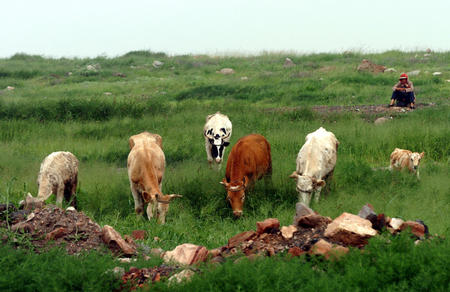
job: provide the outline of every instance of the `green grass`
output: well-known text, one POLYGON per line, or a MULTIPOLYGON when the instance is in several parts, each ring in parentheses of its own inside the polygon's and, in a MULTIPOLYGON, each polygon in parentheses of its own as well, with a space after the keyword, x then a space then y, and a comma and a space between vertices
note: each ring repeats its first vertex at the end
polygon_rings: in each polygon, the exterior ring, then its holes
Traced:
MULTIPOLYGON (((312 208, 325 216, 335 217, 344 212, 357 213, 364 204, 371 203, 376 212, 412 220, 421 219, 429 226, 430 232, 448 236, 450 232, 450 190, 448 181, 450 165, 450 109, 448 101, 450 94, 450 52, 435 53, 428 59, 421 58, 423 52, 406 53, 391 51, 380 54, 323 54, 301 55, 266 54, 248 57, 171 56, 145 51, 136 51, 117 58, 71 59, 54 59, 18 54, 8 59, 0 59, 0 199, 0 203, 8 201, 16 203, 28 192, 36 195, 37 189, 36 180, 40 163, 50 152, 64 150, 73 152, 80 160, 78 195, 79 209, 100 223, 111 225, 124 235, 138 229, 146 229, 150 235, 144 244, 168 250, 186 241, 212 248, 224 245, 230 237, 242 231, 255 229, 255 223, 268 217, 277 217, 283 226, 291 224, 297 198, 294 182, 287 177, 295 168, 295 159, 306 135, 321 126, 335 133, 339 141, 338 160, 330 188, 312 208), (205 116, 219 110, 228 115, 233 123, 232 146, 241 137, 250 133, 261 133, 271 142, 273 166, 272 186, 267 188, 261 181, 246 197, 243 219, 235 220, 225 198, 225 191, 219 183, 224 176, 225 162, 219 173, 208 169, 202 134, 205 116), (167 224, 162 226, 135 215, 127 174, 128 137, 146 130, 162 135, 167 166, 163 186, 164 193, 176 193, 184 195, 172 203, 167 218, 167 224), (310 108, 315 105, 343 105, 388 104, 393 84, 401 71, 421 70, 420 75, 411 78, 415 85, 419 104, 433 102, 437 105, 405 114, 396 114, 391 122, 376 127, 372 121, 381 114, 335 113, 318 114, 310 108), (420 166, 421 181, 406 172, 372 171, 389 165, 389 155, 395 147, 427 152, 420 166), (363 58, 397 69, 399 73, 372 74, 356 72, 356 67, 363 58), (232 67, 237 74, 224 76, 215 72, 225 67, 232 67), (284 57, 290 57, 298 66, 291 68, 283 68, 284 57), (155 59, 166 63, 157 70, 151 65, 155 59), (99 71, 87 71, 86 66, 99 64, 99 71), (117 72, 127 74, 125 78, 112 76, 117 72), (443 76, 431 76, 434 71, 443 71, 443 76), (7 86, 15 86, 13 91, 2 90, 7 86), (152 240, 156 236, 162 239, 157 242, 152 240)), ((292 290, 306 278, 305 290, 360 290, 378 286, 382 290, 421 290, 420 281, 427 271, 420 271, 417 282, 405 283, 407 277, 401 276, 396 280, 375 275, 382 270, 385 256, 402 263, 405 256, 397 250, 376 242, 369 255, 361 255, 356 252, 338 264, 317 263, 331 272, 322 274, 312 269, 314 263, 276 258, 251 263, 227 264, 196 278, 185 290, 211 290, 224 285, 231 290, 249 290, 250 283, 257 282, 256 290, 292 290), (360 269, 373 261, 381 264, 367 271, 360 269), (247 270, 257 276, 242 277, 241 270, 247 270), (370 285, 365 282, 370 277, 376 279, 370 285), (214 279, 220 274, 224 274, 221 280, 214 279)), ((424 248, 407 248, 406 255, 419 260, 418 269, 425 269, 427 248, 431 259, 439 256, 439 249, 449 251, 446 242, 424 248)), ((94 263, 87 274, 95 279, 112 265, 109 255, 91 255, 94 263)), ((103 282, 70 284, 76 290, 110 290, 115 284, 108 279, 103 282)), ((4 249, 0 253, 26 261, 40 263, 38 255, 4 249)), ((60 252, 54 251, 58 256, 47 257, 48 264, 58 267, 80 259, 61 255, 65 262, 56 263, 60 252)), ((433 284, 423 279, 423 286, 443 290, 449 285, 440 280, 433 284)), ((62 278, 70 278, 71 268, 58 268, 62 278)), ((51 289, 74 290, 50 281, 51 289)), ((443 262, 448 265, 448 256, 436 262, 436 269, 443 262)), ((21 269, 18 264, 9 266, 12 273, 21 269)), ((5 276, 0 276, 0 283, 13 283, 5 276)), ((410 269, 410 262, 406 261, 402 269, 410 269)), ((29 286, 36 290, 45 290, 40 286, 29 286)))

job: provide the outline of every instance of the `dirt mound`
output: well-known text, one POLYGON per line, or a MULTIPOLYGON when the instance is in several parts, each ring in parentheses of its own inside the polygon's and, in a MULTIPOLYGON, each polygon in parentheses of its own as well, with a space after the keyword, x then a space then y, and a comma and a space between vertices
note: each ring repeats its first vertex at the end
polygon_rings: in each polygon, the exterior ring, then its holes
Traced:
POLYGON ((63 246, 69 254, 75 254, 85 250, 99 249, 104 246, 102 239, 102 228, 81 212, 73 211, 66 211, 55 206, 47 206, 46 208, 40 209, 36 209, 28 215, 27 219, 16 223, 12 225, 11 230, 23 233, 28 233, 30 236, 30 241, 36 252, 40 252, 56 246, 63 246))

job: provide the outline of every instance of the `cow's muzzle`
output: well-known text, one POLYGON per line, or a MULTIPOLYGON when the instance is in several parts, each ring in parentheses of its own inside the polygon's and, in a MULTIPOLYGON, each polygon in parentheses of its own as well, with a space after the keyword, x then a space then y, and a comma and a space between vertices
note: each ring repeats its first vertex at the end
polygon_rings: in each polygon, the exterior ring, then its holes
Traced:
POLYGON ((243 211, 241 210, 237 211, 233 211, 234 218, 237 219, 241 217, 243 213, 243 211))

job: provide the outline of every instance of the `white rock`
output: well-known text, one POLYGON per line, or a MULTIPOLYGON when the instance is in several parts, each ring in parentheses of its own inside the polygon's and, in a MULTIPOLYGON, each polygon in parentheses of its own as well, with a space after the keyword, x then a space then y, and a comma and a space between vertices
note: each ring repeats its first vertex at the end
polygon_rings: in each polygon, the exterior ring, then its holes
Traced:
POLYGON ((105 95, 109 96, 113 94, 110 92, 104 92, 104 96, 105 95))
POLYGON ((419 75, 421 71, 419 70, 416 70, 406 73, 410 76, 415 76, 419 75))
POLYGON ((404 222, 405 221, 399 218, 392 218, 389 224, 390 226, 396 230, 398 230, 400 227, 404 222))
POLYGON ((392 72, 396 72, 398 71, 394 68, 389 68, 387 69, 383 72, 388 72, 388 73, 392 72))
POLYGON ((96 71, 96 67, 93 65, 87 65, 86 69, 89 71, 96 71))
POLYGON ((8 86, 5 88, 10 91, 14 90, 15 88, 16 87, 8 86))
POLYGON ((282 236, 286 239, 289 239, 293 237, 293 233, 297 231, 297 230, 296 226, 292 225, 288 226, 283 226, 281 229, 282 236))
POLYGON ((239 78, 244 81, 248 80, 248 77, 246 76, 242 76, 244 77, 239 78))
POLYGON ((433 76, 437 76, 442 75, 442 72, 433 72, 432 74, 433 76))
POLYGON ((155 68, 159 68, 163 66, 164 64, 163 62, 156 60, 154 62, 153 60, 152 66, 155 68))
POLYGON ((189 269, 186 269, 182 271, 181 272, 174 275, 169 278, 169 283, 180 283, 184 280, 186 281, 190 281, 191 277, 196 274, 195 273, 195 272, 189 269))
POLYGON ((296 65, 290 58, 286 58, 284 63, 283 67, 287 68, 288 67, 292 67, 296 65))
POLYGON ((66 208, 66 211, 76 211, 76 209, 72 206, 70 206, 66 208))
POLYGON ((221 74, 225 75, 228 75, 233 74, 236 72, 231 68, 224 68, 219 71, 216 72, 221 74))
POLYGON ((377 119, 374 122, 375 126, 376 125, 382 124, 393 119, 392 117, 386 118, 388 117, 381 117, 377 119))

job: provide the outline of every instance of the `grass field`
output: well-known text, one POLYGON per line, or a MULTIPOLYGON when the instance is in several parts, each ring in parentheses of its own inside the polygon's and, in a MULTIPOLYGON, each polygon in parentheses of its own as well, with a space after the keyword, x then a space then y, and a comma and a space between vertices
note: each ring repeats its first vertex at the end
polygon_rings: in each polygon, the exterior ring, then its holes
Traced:
MULTIPOLYGON (((355 213, 366 203, 372 203, 376 212, 406 219, 421 219, 428 225, 432 234, 450 235, 450 190, 449 186, 450 122, 450 52, 434 53, 428 58, 423 57, 424 52, 391 51, 380 54, 363 53, 298 55, 268 54, 244 57, 172 56, 138 50, 117 58, 71 59, 51 59, 21 54, 0 61, 0 202, 18 202, 28 192, 37 193, 36 180, 42 158, 54 151, 64 150, 74 153, 80 161, 78 196, 79 209, 101 225, 109 224, 124 235, 136 229, 146 229, 150 235, 144 244, 168 250, 186 241, 212 248, 224 245, 232 235, 255 228, 255 223, 268 217, 277 217, 283 226, 291 224, 297 199, 295 184, 288 176, 295 168, 295 159, 306 135, 321 126, 334 133, 340 142, 337 164, 329 190, 312 208, 324 216, 336 217, 345 211, 355 213), (220 182, 224 175, 225 163, 219 173, 208 169, 202 131, 206 116, 217 111, 227 114, 233 123, 231 146, 241 137, 250 133, 261 133, 271 143, 273 166, 272 187, 266 188, 262 182, 246 197, 243 218, 234 221, 220 182), (164 226, 136 217, 127 175, 128 137, 145 130, 160 134, 163 138, 167 166, 162 192, 183 194, 183 198, 173 201, 164 226), (420 108, 412 112, 396 114, 390 123, 376 126, 372 121, 381 114, 341 113, 318 113, 312 110, 313 105, 351 105, 388 104, 392 87, 400 73, 421 69, 420 75, 413 77, 418 103, 436 103, 433 107, 420 108), (390 154, 395 147, 426 152, 420 167, 421 181, 406 172, 394 173, 373 168, 388 166, 390 154), (374 74, 357 72, 356 68, 363 58, 397 69, 397 73, 374 74), (227 66, 237 71, 232 75, 223 75, 215 72, 227 66), (283 68, 285 57, 290 57, 297 65, 291 68, 283 68), (161 68, 152 67, 153 60, 165 62, 161 68), (95 65, 96 70, 87 70, 87 65, 95 65), (435 71, 443 72, 441 76, 432 76, 435 71), (127 77, 117 77, 114 73, 123 73, 127 77), (152 241, 155 236, 161 238, 160 242, 152 241)), ((356 252, 340 263, 305 263, 280 257, 251 263, 228 264, 209 272, 205 272, 182 290, 298 290, 303 283, 306 290, 401 290, 448 290, 449 245, 447 240, 416 249, 410 248, 408 238, 398 238, 396 247, 386 247, 382 241, 374 241, 370 256, 356 252), (404 272, 394 276, 380 277, 374 275, 389 268, 390 263, 404 272), (408 269, 417 274, 417 279, 409 281, 408 269), (372 260, 387 263, 368 268, 372 260), (316 264, 326 271, 322 274, 311 268, 316 264), (365 283, 364 277, 374 277, 374 284, 365 283), (419 268, 414 267, 409 258, 416 259, 419 268), (295 268, 304 273, 296 279, 295 268), (239 277, 241 269, 247 271, 246 277, 239 277), (250 275, 272 275, 264 279, 250 275), (422 279, 434 276, 434 283, 422 279), (442 272, 429 274, 443 268, 442 272)), ((64 256, 57 250, 51 255, 36 255, 3 247, 0 253, 11 273, 0 276, 0 288, 16 290, 110 290, 117 286, 112 278, 95 281, 104 271, 117 265, 109 255, 93 254, 78 258, 64 256), (56 273, 69 284, 61 286, 50 279, 51 275, 42 275, 28 285, 12 287, 10 283, 34 277, 31 272, 21 277, 20 272, 42 263, 56 268, 41 267, 49 274, 56 273), (86 263, 86 268, 71 276, 78 262, 86 263), (90 280, 78 281, 83 275, 90 280)), ((154 288, 163 290, 167 288, 164 283, 154 288)), ((138 265, 145 266, 149 264, 139 260, 138 265)))

